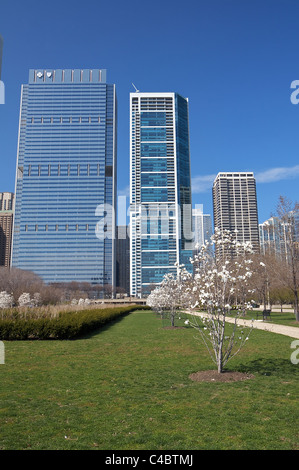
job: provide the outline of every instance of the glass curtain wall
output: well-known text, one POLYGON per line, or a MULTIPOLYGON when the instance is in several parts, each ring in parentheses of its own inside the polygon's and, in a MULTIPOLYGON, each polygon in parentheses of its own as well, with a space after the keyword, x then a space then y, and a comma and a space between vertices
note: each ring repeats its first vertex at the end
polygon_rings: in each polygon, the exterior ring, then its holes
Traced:
POLYGON ((47 282, 59 282, 80 281, 103 285, 114 285, 115 262, 113 234, 115 230, 115 215, 110 208, 115 208, 116 174, 116 105, 115 86, 106 83, 106 70, 30 70, 29 83, 22 87, 16 184, 16 195, 12 266, 36 272, 47 282), (100 232, 103 225, 104 237, 100 232))

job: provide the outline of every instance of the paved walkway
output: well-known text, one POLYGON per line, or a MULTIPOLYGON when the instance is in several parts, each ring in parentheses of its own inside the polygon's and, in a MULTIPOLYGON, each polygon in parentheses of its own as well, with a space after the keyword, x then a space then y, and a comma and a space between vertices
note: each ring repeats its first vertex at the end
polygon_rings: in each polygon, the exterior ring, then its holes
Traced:
MULTIPOLYGON (((299 327, 291 327, 283 325, 276 324, 269 322, 261 320, 254 320, 253 325, 254 328, 263 330, 284 335, 294 338, 299 339, 299 327)), ((239 318, 238 321, 238 325, 243 326, 247 326, 251 327, 252 321, 250 320, 246 320, 239 318)), ((200 312, 197 313, 188 311, 186 313, 196 316, 208 317, 208 315, 204 313, 200 312)), ((234 323, 234 318, 226 317, 226 322, 234 323)))

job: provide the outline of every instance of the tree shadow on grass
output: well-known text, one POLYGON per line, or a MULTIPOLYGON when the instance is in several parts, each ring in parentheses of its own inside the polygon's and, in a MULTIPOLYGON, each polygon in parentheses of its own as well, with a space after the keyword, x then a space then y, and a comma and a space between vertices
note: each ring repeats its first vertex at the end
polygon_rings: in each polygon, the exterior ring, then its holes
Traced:
POLYGON ((256 374, 270 376, 274 376, 287 377, 292 376, 292 378, 299 377, 299 367, 291 362, 291 360, 283 359, 260 358, 238 366, 237 369, 241 372, 248 372, 252 374, 256 374))
POLYGON ((128 312, 121 315, 120 316, 108 321, 108 322, 89 331, 83 332, 77 336, 71 339, 74 341, 79 340, 89 339, 97 335, 102 332, 104 332, 111 328, 114 325, 118 323, 132 312, 128 312))

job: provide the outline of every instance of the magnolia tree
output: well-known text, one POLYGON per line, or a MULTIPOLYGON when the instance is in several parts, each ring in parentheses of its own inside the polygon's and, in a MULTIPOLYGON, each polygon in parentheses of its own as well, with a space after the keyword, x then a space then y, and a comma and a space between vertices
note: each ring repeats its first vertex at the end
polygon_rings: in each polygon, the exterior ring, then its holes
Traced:
POLYGON ((14 300, 13 295, 6 292, 7 291, 3 291, 1 292, 0 293, 0 309, 11 308, 13 304, 14 300))
POLYGON ((160 313, 167 312, 170 318, 171 326, 174 327, 178 309, 182 307, 187 307, 189 302, 188 291, 186 287, 191 281, 191 274, 185 269, 184 265, 180 265, 176 263, 177 272, 176 275, 170 273, 165 275, 160 286, 153 290, 147 299, 147 305, 151 307, 155 311, 160 313))
POLYGON ((187 322, 198 331, 211 356, 217 367, 219 373, 223 372, 224 367, 230 359, 238 353, 248 338, 252 328, 248 332, 239 329, 238 320, 246 308, 251 308, 251 304, 247 302, 247 298, 252 292, 249 288, 249 281, 252 275, 251 267, 253 250, 249 243, 241 243, 236 240, 236 234, 228 231, 221 232, 216 229, 214 234, 194 258, 195 270, 193 285, 188 287, 191 309, 200 308, 206 312, 199 315, 193 315, 192 320, 187 322), (237 304, 238 308, 232 327, 227 328, 226 321, 227 314, 231 312, 232 306, 237 304))
POLYGON ((149 295, 147 298, 146 303, 151 309, 157 313, 161 313, 162 315, 165 306, 164 305, 164 298, 162 290, 161 291, 159 287, 156 287, 149 295))
POLYGON ((20 295, 18 299, 18 303, 20 307, 29 306, 31 305, 31 298, 29 293, 24 293, 20 295))
POLYGON ((20 307, 25 307, 38 306, 42 304, 41 294, 37 292, 31 297, 30 294, 25 292, 20 295, 18 299, 18 303, 20 307))
POLYGON ((90 305, 91 302, 90 299, 86 298, 87 299, 80 298, 78 302, 78 305, 90 305))
POLYGON ((41 293, 37 292, 36 293, 35 292, 32 300, 34 305, 37 306, 41 305, 42 301, 41 293))

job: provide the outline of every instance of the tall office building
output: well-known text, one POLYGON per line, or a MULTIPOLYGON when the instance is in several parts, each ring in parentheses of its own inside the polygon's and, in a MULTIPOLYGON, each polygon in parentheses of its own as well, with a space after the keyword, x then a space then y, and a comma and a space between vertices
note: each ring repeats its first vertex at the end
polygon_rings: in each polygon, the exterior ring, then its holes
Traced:
POLYGON ((259 252, 259 237, 258 216, 256 190, 256 183, 253 173, 245 172, 221 172, 216 176, 213 186, 213 199, 214 227, 223 230, 236 231, 237 240, 241 242, 251 242, 254 250, 259 252))
POLYGON ((212 224, 211 215, 203 213, 203 204, 198 204, 192 211, 193 228, 194 234, 194 246, 195 252, 202 247, 206 241, 210 241, 210 237, 212 236, 212 224))
POLYGON ((0 266, 10 267, 11 253, 12 230, 13 224, 13 206, 14 194, 9 192, 0 193, 0 266))
POLYGON ((161 282, 166 273, 177 273, 175 263, 184 264, 192 273, 192 266, 189 261, 192 254, 192 236, 191 232, 192 220, 188 107, 188 100, 175 93, 141 93, 137 92, 130 94, 130 241, 131 295, 136 296, 148 295, 152 288, 161 282))
POLYGON ((112 210, 116 203, 116 102, 115 85, 106 83, 106 70, 92 69, 59 70, 30 70, 28 84, 22 86, 16 182, 16 195, 13 243, 12 266, 33 271, 42 277, 45 282, 58 282, 81 281, 102 285, 115 285, 115 215, 112 210))

